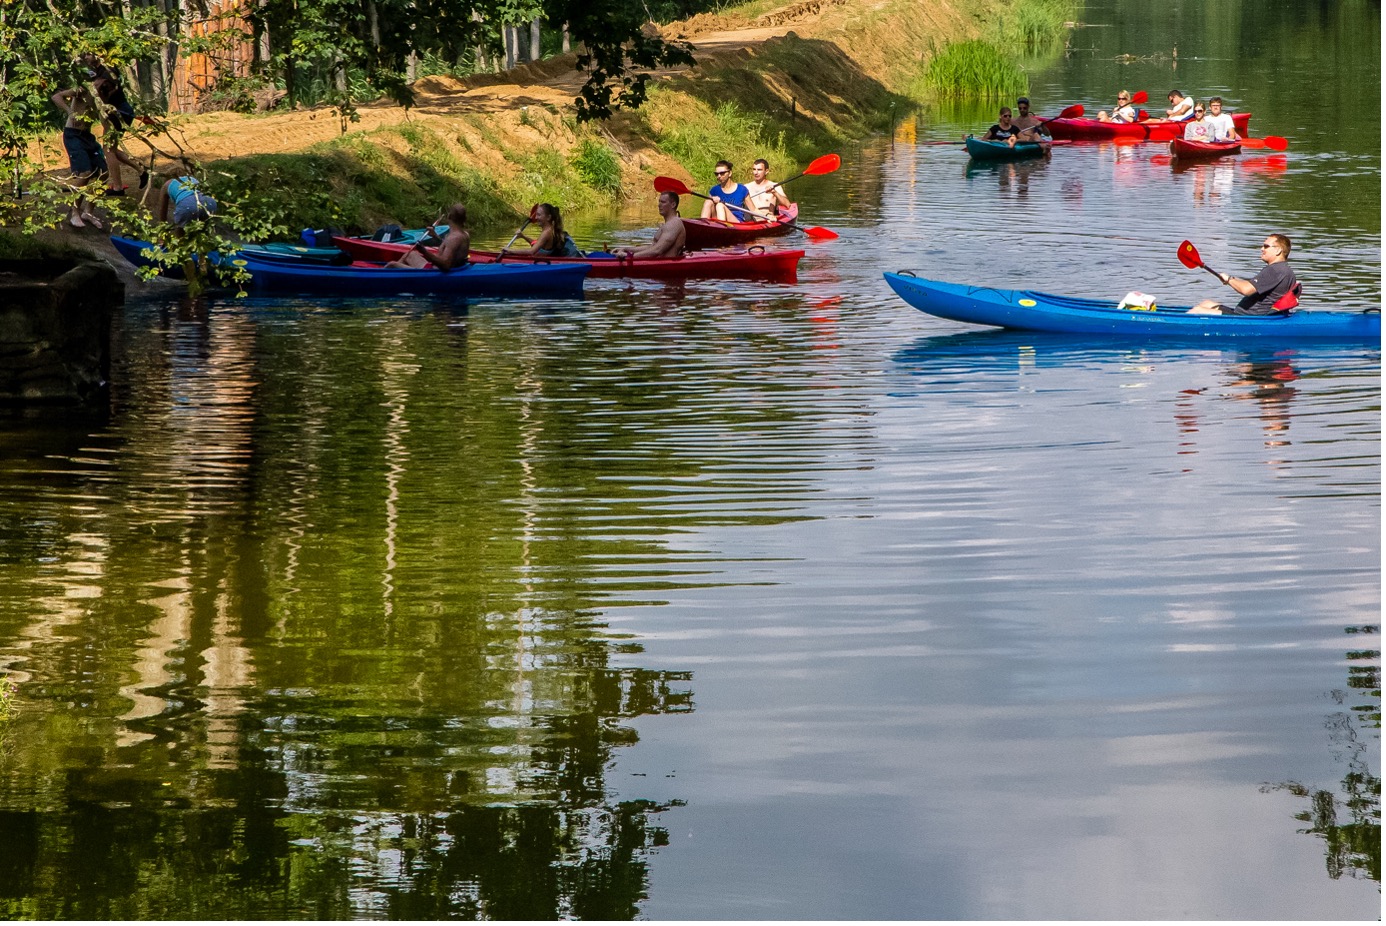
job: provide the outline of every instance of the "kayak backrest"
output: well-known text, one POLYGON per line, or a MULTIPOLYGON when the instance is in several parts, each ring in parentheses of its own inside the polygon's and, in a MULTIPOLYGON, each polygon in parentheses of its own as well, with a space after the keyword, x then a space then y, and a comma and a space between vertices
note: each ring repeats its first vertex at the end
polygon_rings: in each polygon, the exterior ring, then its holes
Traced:
POLYGON ((1297 307, 1299 303, 1299 297, 1302 291, 1302 284, 1296 281, 1288 291, 1274 303, 1273 308, 1279 311, 1289 311, 1297 307))

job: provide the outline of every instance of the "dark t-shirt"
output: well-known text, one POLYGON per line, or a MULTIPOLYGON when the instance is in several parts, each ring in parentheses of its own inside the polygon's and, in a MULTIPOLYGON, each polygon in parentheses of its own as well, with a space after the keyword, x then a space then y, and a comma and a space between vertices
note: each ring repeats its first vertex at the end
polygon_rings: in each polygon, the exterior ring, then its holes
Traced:
POLYGON ((1290 290, 1296 281, 1295 275, 1287 260, 1266 265, 1250 282, 1256 287, 1256 293, 1243 297, 1233 309, 1232 314, 1245 315, 1267 315, 1277 313, 1274 304, 1290 290))
POLYGON ((998 124, 993 125, 986 134, 986 139, 1004 141, 1013 136, 1019 135, 1022 130, 1013 123, 1009 129, 1004 129, 998 124))

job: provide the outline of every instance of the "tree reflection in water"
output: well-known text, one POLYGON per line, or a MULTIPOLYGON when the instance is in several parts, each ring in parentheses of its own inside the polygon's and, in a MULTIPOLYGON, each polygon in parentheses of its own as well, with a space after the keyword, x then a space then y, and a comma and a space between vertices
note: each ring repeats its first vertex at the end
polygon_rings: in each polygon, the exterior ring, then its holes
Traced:
MULTIPOLYGON (((1371 745, 1363 741, 1362 730, 1380 731, 1380 651, 1376 649, 1357 649, 1347 652, 1349 662, 1348 689, 1329 692, 1331 698, 1345 709, 1329 715, 1326 722, 1335 756, 1348 766, 1338 791, 1310 788, 1293 780, 1263 787, 1263 791, 1286 791, 1308 800, 1309 808, 1295 815, 1297 819, 1310 825, 1300 832, 1323 838, 1327 872, 1335 880, 1343 877, 1366 878, 1380 882, 1381 844, 1380 813, 1381 779, 1371 773, 1370 758, 1379 752, 1379 734, 1371 745)), ((1345 628, 1347 633, 1373 635, 1380 631, 1376 624, 1345 628)))

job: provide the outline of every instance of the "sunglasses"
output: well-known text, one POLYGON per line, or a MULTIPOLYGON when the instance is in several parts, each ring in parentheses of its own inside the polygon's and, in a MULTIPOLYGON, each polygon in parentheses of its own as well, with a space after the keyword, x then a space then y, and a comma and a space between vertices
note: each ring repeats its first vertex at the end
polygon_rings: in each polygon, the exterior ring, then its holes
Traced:
POLYGON ((1205 113, 1205 109, 1195 109, 1195 114, 1201 115, 1205 113))
POLYGON ((723 170, 714 171, 716 176, 725 176, 729 175, 730 171, 723 170))

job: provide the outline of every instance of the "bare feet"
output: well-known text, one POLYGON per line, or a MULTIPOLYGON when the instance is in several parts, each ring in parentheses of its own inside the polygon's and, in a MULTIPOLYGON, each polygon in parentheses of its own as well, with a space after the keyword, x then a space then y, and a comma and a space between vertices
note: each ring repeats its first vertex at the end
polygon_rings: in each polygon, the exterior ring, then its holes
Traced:
POLYGON ((69 221, 72 226, 78 228, 87 227, 77 213, 72 213, 69 217, 69 221))

